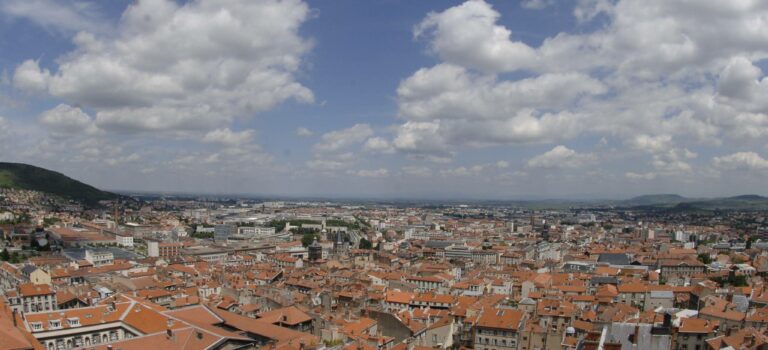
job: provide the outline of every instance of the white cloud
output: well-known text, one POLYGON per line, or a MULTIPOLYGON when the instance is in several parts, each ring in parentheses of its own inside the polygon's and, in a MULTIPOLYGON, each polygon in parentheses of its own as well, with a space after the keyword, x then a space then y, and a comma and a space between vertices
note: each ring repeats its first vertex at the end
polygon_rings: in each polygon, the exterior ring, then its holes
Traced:
POLYGON ((425 166, 405 166, 400 169, 403 173, 403 174, 416 177, 427 177, 431 176, 433 172, 432 171, 431 169, 425 166))
POLYGON ((659 135, 653 136, 645 134, 640 134, 628 140, 627 144, 632 149, 644 151, 652 153, 660 153, 672 147, 672 137, 669 135, 659 135))
POLYGON ((233 147, 248 144, 253 141, 254 134, 254 130, 244 130, 237 132, 233 131, 227 128, 213 130, 204 135, 202 142, 217 144, 229 147, 233 147))
POLYGON ((81 31, 98 32, 108 31, 109 27, 105 24, 101 14, 95 3, 82 1, 68 2, 49 0, 5 0, 0 3, 0 12, 7 16, 26 19, 40 26, 49 30, 54 30, 62 32, 77 32, 81 31))
POLYGON ((656 179, 657 175, 656 173, 650 172, 643 173, 627 172, 626 174, 625 172, 625 177, 630 180, 637 181, 643 180, 648 181, 656 179))
POLYGON ((95 110, 96 123, 101 129, 126 131, 203 130, 224 126, 236 116, 246 116, 267 110, 278 104, 291 99, 301 102, 313 102, 313 93, 294 79, 311 44, 299 35, 299 27, 309 16, 309 7, 299 0, 229 1, 200 0, 181 5, 169 0, 139 1, 129 6, 123 15, 114 37, 104 38, 82 31, 74 38, 75 50, 58 58, 56 71, 40 70, 35 61, 25 61, 18 69, 14 80, 20 88, 45 89, 52 96, 95 110))
POLYGON ((477 176, 490 167, 486 164, 479 164, 472 166, 462 166, 450 169, 445 169, 440 171, 440 175, 447 176, 462 177, 477 176))
MULTIPOLYGON (((626 146, 656 154, 672 148, 681 149, 681 143, 722 144, 721 137, 758 139, 768 135, 768 104, 763 97, 768 91, 762 71, 752 63, 767 58, 768 33, 768 3, 752 1, 725 2, 717 0, 688 1, 682 0, 579 0, 573 14, 581 21, 591 21, 600 14, 606 21, 594 30, 576 34, 562 32, 546 39, 536 48, 514 40, 509 29, 498 23, 500 14, 484 1, 470 0, 460 5, 428 14, 416 29, 416 36, 428 40, 428 47, 442 60, 436 66, 420 69, 402 81, 397 91, 399 115, 403 120, 393 141, 396 150, 409 154, 445 154, 461 147, 531 143, 557 143, 586 134, 623 139, 626 146), (525 71, 513 80, 500 72, 525 71)), ((685 168, 683 162, 655 161, 660 168, 685 168)), ((522 5, 539 6, 547 1, 533 1, 522 5)))
POLYGON ((596 160, 595 154, 582 154, 577 152, 562 145, 558 145, 551 150, 532 158, 527 162, 527 166, 531 168, 578 168, 583 166, 596 160))
POLYGON ((536 62, 536 53, 531 47, 519 41, 512 41, 510 31, 506 28, 495 23, 501 15, 488 4, 480 0, 467 2, 439 13, 431 12, 414 30, 416 37, 426 36, 430 38, 430 48, 444 61, 478 69, 487 72, 513 71, 518 69, 532 67, 536 62))
POLYGON ((554 4, 554 0, 522 0, 520 5, 524 8, 531 9, 540 10, 553 5, 554 4))
POLYGON ((115 158, 110 158, 105 160, 106 163, 112 166, 118 165, 126 163, 135 162, 141 160, 141 156, 136 153, 132 153, 132 154, 126 156, 115 158))
POLYGON ((383 168, 378 168, 380 169, 370 170, 359 170, 351 173, 353 174, 360 177, 379 178, 386 177, 389 175, 389 171, 387 169, 383 168))
POLYGON ((335 154, 319 154, 313 159, 304 163, 307 167, 313 170, 324 171, 335 171, 349 168, 358 160, 353 152, 345 152, 347 153, 335 154))
POLYGON ((314 135, 314 132, 307 128, 303 127, 299 127, 296 131, 297 136, 304 137, 309 137, 314 135))
POLYGON ((16 68, 13 78, 13 82, 16 87, 24 90, 37 92, 44 91, 47 89, 50 73, 48 70, 41 69, 38 61, 30 60, 26 60, 16 68))
POLYGON ((510 163, 507 161, 501 160, 496 162, 496 167, 500 169, 505 169, 510 167, 510 163))
POLYGON ((90 134, 97 132, 97 130, 90 116, 89 116, 79 108, 74 107, 64 104, 60 104, 56 107, 44 112, 40 115, 40 122, 55 133, 90 134))
POLYGON ((723 169, 759 170, 768 170, 768 161, 755 152, 738 152, 732 154, 713 158, 713 162, 716 167, 723 169))
POLYGON ((368 138, 373 135, 373 129, 367 124, 357 124, 349 128, 330 132, 322 134, 321 139, 314 147, 314 152, 326 153, 335 152, 344 149, 353 145, 360 144, 368 138))
POLYGON ((394 149, 390 142, 385 139, 381 137, 372 137, 367 140, 364 145, 364 150, 374 153, 381 153, 386 154, 393 153, 394 149))

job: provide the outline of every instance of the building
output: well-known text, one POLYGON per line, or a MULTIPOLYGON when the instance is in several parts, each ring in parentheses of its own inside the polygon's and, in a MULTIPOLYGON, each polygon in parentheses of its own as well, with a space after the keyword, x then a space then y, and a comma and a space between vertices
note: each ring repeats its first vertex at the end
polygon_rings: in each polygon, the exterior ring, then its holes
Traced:
POLYGON ((525 317, 524 311, 518 310, 491 308, 484 311, 478 320, 475 326, 474 349, 479 350, 502 350, 517 349, 519 341, 519 330, 524 329, 525 317))
POLYGON ((51 285, 51 277, 49 273, 42 269, 38 268, 34 268, 34 270, 28 274, 28 278, 30 282, 36 285, 42 284, 51 285))
POLYGON ((17 291, 10 291, 14 293, 8 293, 7 297, 12 309, 18 312, 25 312, 23 313, 50 311, 57 309, 57 301, 55 292, 48 284, 36 285, 31 283, 27 283, 18 286, 17 291))
POLYGON ((234 235, 235 231, 235 226, 226 224, 219 224, 214 227, 214 242, 226 242, 230 236, 234 235))
POLYGON ((680 322, 675 341, 674 350, 686 350, 707 349, 706 339, 715 338, 719 325, 718 321, 714 321, 698 318, 683 318, 680 322))
POLYGON ((242 226, 237 229, 239 235, 250 237, 260 237, 274 235, 275 233, 275 227, 247 226, 242 226))
POLYGON ((116 237, 116 242, 119 246, 126 247, 133 247, 134 245, 134 241, 133 236, 127 235, 118 234, 114 237, 116 237))
POLYGON ((308 256, 310 261, 315 261, 319 260, 323 258, 323 248, 318 242, 316 238, 315 239, 309 246, 308 249, 308 256))
POLYGON ((199 247, 194 248, 186 249, 181 250, 181 254, 195 257, 203 261, 213 264, 223 263, 226 261, 229 254, 226 250, 213 248, 199 247))
POLYGON ((698 261, 686 261, 674 259, 664 259, 659 262, 660 278, 664 281, 669 281, 675 278, 688 278, 705 273, 707 266, 698 261))
POLYGON ((107 251, 103 252, 94 251, 86 250, 85 255, 85 260, 94 265, 92 266, 98 267, 106 265, 112 265, 114 262, 114 257, 113 253, 107 251))
POLYGON ((147 255, 150 257, 159 257, 159 242, 155 241, 149 241, 148 239, 147 244, 147 255))

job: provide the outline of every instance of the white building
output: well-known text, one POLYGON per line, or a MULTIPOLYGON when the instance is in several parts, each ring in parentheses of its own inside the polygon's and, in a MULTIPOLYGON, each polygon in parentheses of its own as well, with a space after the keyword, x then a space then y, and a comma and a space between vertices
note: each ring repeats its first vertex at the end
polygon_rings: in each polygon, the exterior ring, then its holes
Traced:
POLYGON ((159 257, 159 243, 156 241, 147 241, 147 253, 149 257, 159 257))
POLYGON ((134 241, 133 237, 134 236, 117 234, 116 237, 116 242, 119 246, 126 247, 133 247, 134 245, 134 241))
POLYGON ((238 234, 245 236, 252 237, 260 237, 267 236, 275 234, 275 227, 247 226, 242 226, 238 228, 238 234))
POLYGON ((105 265, 112 265, 114 261, 114 257, 113 253, 109 252, 95 252, 90 250, 86 250, 85 255, 85 260, 97 267, 105 265))

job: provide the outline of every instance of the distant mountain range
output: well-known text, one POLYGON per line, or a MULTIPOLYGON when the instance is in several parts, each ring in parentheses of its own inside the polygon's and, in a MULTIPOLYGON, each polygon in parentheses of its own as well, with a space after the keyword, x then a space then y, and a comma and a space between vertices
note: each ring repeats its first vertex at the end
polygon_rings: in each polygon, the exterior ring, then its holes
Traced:
MULTIPOLYGON (((496 205, 507 205, 541 209, 593 208, 602 207, 627 208, 642 210, 692 211, 727 210, 768 210, 768 197, 756 195, 743 195, 731 197, 713 198, 689 198, 674 194, 652 194, 635 197, 625 200, 560 200, 556 199, 517 201, 508 200, 478 201, 477 203, 496 205)), ((97 206, 99 201, 113 199, 122 196, 117 194, 101 190, 68 177, 60 173, 31 165, 16 163, 8 163, 0 162, 0 188, 10 188, 32 190, 48 193, 67 199, 78 201, 88 206, 97 206)), ((438 204, 445 201, 433 200, 428 202, 438 204)), ((376 200, 369 200, 366 202, 376 202, 376 200)))
POLYGON ((731 197, 709 198, 689 198, 674 194, 657 194, 655 195, 645 195, 614 203, 615 206, 622 207, 654 209, 678 210, 683 211, 708 210, 768 210, 768 197, 756 195, 743 195, 731 197))
POLYGON ((113 199, 119 196, 115 194, 101 190, 68 177, 60 173, 30 165, 18 163, 10 163, 0 162, 0 188, 6 188, 32 190, 42 192, 61 197, 65 199, 74 200, 91 207, 97 206, 99 201, 113 199))

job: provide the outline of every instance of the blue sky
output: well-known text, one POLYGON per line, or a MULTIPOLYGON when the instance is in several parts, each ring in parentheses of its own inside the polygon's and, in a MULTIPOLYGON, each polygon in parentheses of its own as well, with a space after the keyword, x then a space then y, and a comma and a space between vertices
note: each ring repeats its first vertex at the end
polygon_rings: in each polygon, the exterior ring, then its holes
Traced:
POLYGON ((621 198, 639 194, 670 192, 693 196, 714 196, 747 193, 767 194, 762 185, 768 177, 768 105, 763 102, 768 85, 763 79, 768 29, 759 19, 768 16, 768 6, 756 1, 611 0, 437 1, 211 1, 101 1, 0 0, 0 148, 3 160, 39 164, 106 189, 350 197, 589 198, 621 198))

